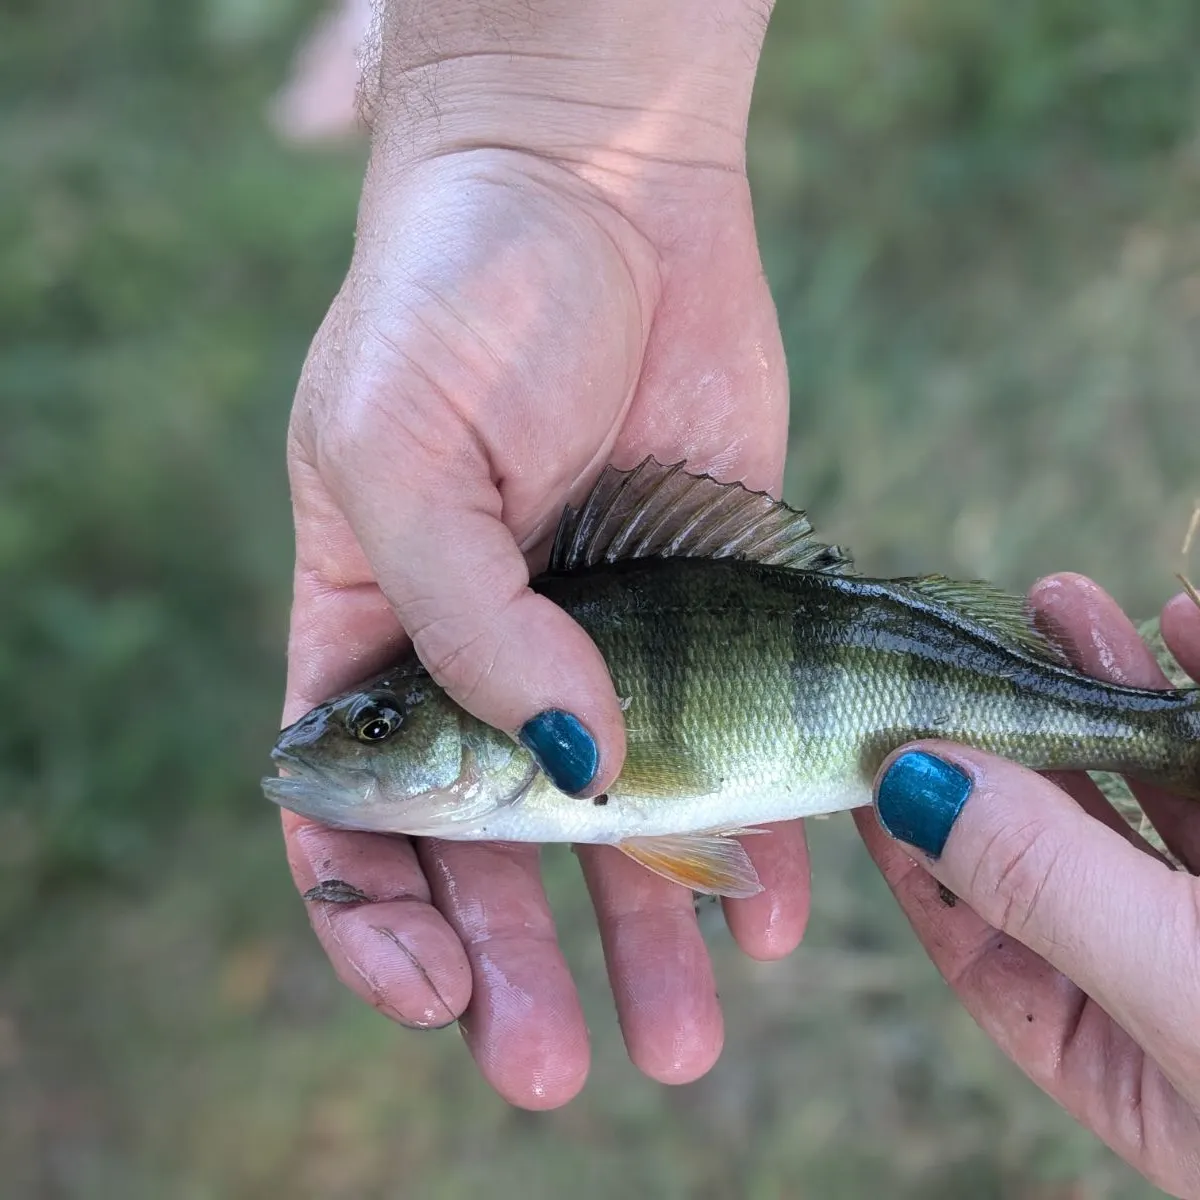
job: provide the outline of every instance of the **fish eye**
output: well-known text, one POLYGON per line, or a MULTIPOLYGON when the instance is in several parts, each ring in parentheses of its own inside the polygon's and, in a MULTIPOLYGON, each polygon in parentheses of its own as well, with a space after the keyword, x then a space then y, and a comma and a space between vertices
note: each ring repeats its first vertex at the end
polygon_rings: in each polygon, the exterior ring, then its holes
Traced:
POLYGON ((365 742, 377 742, 387 739, 401 726, 402 719, 399 713, 387 704, 366 703, 358 708, 352 715, 350 724, 356 739, 365 742))

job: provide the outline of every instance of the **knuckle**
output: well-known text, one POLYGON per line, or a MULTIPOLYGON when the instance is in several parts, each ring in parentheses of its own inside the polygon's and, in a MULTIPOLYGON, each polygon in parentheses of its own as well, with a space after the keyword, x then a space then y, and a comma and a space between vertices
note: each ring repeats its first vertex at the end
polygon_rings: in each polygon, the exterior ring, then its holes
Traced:
POLYGON ((490 623, 480 626, 476 622, 441 616, 410 632, 416 652, 434 680, 465 707, 470 708, 492 675, 505 640, 502 630, 490 623))
POLYGON ((358 342, 365 347, 374 346, 376 351, 365 350, 355 365, 338 382, 335 393, 325 397, 311 419, 316 447, 323 465, 335 471, 357 471, 365 457, 383 453, 388 463, 388 475, 411 486, 433 471, 454 476, 473 473, 484 458, 476 431, 457 411, 450 388, 428 363, 403 348, 372 325, 363 325, 358 342))
POLYGON ((335 398, 326 404, 313 430, 316 452, 322 467, 336 471, 354 470, 360 466, 365 455, 386 439, 390 456, 411 444, 406 429, 404 406, 397 396, 398 389, 393 389, 384 381, 357 374, 343 381, 335 398))
POLYGON ((1053 828, 1046 822, 1034 819, 1015 826, 1005 826, 996 831, 986 845, 972 876, 970 895, 975 898, 981 916, 995 927, 1021 939, 1023 934, 1035 929, 1044 937, 1054 937, 1045 903, 1061 861, 1053 828))

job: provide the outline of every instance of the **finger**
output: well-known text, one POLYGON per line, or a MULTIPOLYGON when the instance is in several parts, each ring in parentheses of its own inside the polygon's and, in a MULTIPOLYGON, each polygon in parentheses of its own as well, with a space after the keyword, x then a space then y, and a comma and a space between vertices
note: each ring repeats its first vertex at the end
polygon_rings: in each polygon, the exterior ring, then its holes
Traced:
MULTIPOLYGON (((1094 582, 1076 574, 1061 574, 1040 581, 1029 593, 1035 609, 1047 617, 1077 666, 1088 674, 1122 685, 1158 689, 1172 686, 1151 652, 1116 602, 1094 582)), ((1193 873, 1200 871, 1200 813, 1194 800, 1182 798, 1154 785, 1133 781, 1129 785, 1143 810, 1173 854, 1193 873)))
MULTIPOLYGON (((1013 938, 1066 976, 1111 1015, 1164 1069, 1183 1093, 1200 1098, 1200 1046, 1194 1035, 1194 1014, 1200 999, 1200 884, 1143 854, 1085 814, 1048 781, 1033 772, 985 754, 941 741, 910 746, 889 758, 876 782, 876 812, 885 831, 921 853, 920 864, 989 926, 1013 938)), ((1018 1019, 1004 995, 973 994, 970 1005, 1012 1024, 1018 1019)))
POLYGON ((1094 781, 1085 772, 1044 772, 1044 778, 1071 797, 1085 813, 1118 834, 1136 848, 1166 863, 1166 859, 1152 846, 1117 811, 1094 781))
POLYGON ((691 892, 646 870, 609 846, 579 846, 578 853, 598 919, 601 938, 621 1029, 631 1061, 646 1075, 665 1084, 686 1084, 705 1074, 717 1060, 723 1044, 723 1025, 711 961, 697 922, 691 892))
MULTIPOLYGON (((1157 789, 1138 787, 1135 792, 1151 820, 1175 855, 1193 874, 1200 874, 1200 805, 1195 797, 1183 796, 1157 789)), ((1165 606, 1161 615, 1160 628, 1168 647, 1183 670, 1195 680, 1200 680, 1200 613, 1190 596, 1181 593, 1165 606)))
POLYGON ((1161 615, 1160 628, 1164 638, 1180 666, 1194 680, 1200 682, 1200 609, 1188 594, 1180 593, 1165 605, 1161 615))
POLYGON ((306 899, 310 921, 341 982, 374 1007, 402 1024, 417 1028, 437 1028, 451 1023, 463 1013, 471 997, 471 971, 460 941, 440 913, 430 903, 430 892, 409 840, 330 829, 285 811, 283 817, 288 859, 296 885, 306 899))
POLYGON ((728 929, 743 951, 751 957, 763 961, 780 959, 793 951, 802 939, 809 915, 809 858, 803 823, 797 820, 762 827, 768 831, 764 836, 746 837, 743 844, 757 871, 763 891, 750 898, 722 901, 728 929))
POLYGON ((461 1021, 466 1042, 484 1077, 508 1102, 526 1109, 551 1109, 566 1103, 582 1089, 590 1066, 587 1032, 578 996, 557 942, 553 919, 541 884, 537 847, 495 843, 463 843, 421 840, 418 850, 435 900, 464 946, 474 983, 470 1003, 461 1021))
MULTIPOLYGON (((618 773, 624 754, 624 723, 605 662, 583 629, 552 601, 530 590, 528 564, 504 519, 501 495, 480 452, 464 430, 462 446, 432 452, 435 463, 414 452, 402 462, 378 449, 363 431, 333 456, 325 472, 376 578, 427 669, 457 702, 481 719, 520 738, 561 790, 580 795, 599 793, 618 773)), ((388 446, 417 443, 391 433, 388 446)))

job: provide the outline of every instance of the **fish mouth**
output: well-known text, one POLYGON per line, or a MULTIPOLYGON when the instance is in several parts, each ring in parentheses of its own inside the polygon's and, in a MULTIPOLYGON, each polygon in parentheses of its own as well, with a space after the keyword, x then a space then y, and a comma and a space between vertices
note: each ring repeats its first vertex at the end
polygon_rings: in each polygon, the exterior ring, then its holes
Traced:
POLYGON ((262 791, 268 800, 299 815, 332 825, 353 827, 353 816, 367 801, 375 785, 374 776, 360 769, 320 767, 290 752, 276 748, 271 755, 272 759, 288 773, 282 776, 268 776, 261 780, 262 791))

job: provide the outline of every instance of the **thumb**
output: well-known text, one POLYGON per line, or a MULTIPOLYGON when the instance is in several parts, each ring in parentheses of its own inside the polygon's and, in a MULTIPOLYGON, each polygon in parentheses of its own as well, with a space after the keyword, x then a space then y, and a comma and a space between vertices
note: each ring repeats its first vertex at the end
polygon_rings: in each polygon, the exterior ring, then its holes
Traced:
POLYGON ((1194 1032, 1200 989, 1199 895, 1194 878, 1170 869, 1079 808, 1068 795, 1036 773, 981 752, 932 741, 900 751, 885 764, 876 782, 876 813, 886 833, 916 849, 918 862, 988 923, 1024 944, 1089 994, 1172 1075, 1177 1067, 1195 1085, 1199 1053, 1194 1032))
POLYGON ((591 638, 559 606, 530 590, 528 565, 512 533, 502 520, 502 498, 487 472, 470 463, 448 472, 410 459, 400 471, 394 462, 385 474, 370 470, 377 457, 369 452, 360 455, 355 472, 335 471, 330 481, 374 575, 425 667, 455 701, 478 718, 519 738, 556 786, 572 795, 600 793, 621 769, 625 744, 623 716, 605 663, 591 638))

